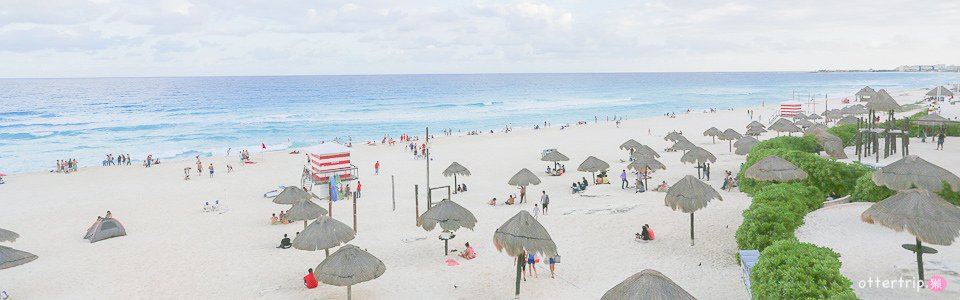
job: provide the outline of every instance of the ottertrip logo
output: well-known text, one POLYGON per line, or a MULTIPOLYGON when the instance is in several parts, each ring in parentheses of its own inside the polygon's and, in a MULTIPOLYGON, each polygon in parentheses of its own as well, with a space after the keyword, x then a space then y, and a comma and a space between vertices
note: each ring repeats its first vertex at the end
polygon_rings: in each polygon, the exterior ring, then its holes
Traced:
POLYGON ((933 276, 926 281, 926 282, 918 280, 900 278, 895 280, 883 280, 879 278, 869 278, 866 280, 860 280, 858 283, 858 287, 862 289, 869 288, 877 288, 892 289, 909 288, 914 289, 919 292, 922 288, 926 288, 931 291, 938 292, 942 291, 947 287, 947 282, 945 278, 941 276, 933 276))

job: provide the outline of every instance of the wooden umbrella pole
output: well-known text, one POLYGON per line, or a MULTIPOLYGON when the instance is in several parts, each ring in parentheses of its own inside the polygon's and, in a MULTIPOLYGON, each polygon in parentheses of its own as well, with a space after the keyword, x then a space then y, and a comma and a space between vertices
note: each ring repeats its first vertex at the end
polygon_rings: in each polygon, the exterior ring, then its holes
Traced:
POLYGON ((457 181, 457 174, 454 174, 454 178, 455 188, 453 192, 455 195, 457 192, 456 187, 458 186, 457 181))
POLYGON ((325 248, 327 249, 324 249, 325 253, 325 257, 328 257, 329 255, 329 248, 325 248))
POLYGON ((919 276, 920 281, 924 281, 924 269, 922 259, 922 254, 923 254, 921 241, 917 238, 916 241, 916 249, 917 261, 919 276))
POLYGON ((690 213, 690 228, 691 242, 691 246, 694 246, 694 213, 690 213))
POLYGON ((304 222, 304 229, 306 229, 307 225, 308 220, 307 222, 307 220, 302 221, 304 222))
POLYGON ((351 287, 353 286, 349 285, 347 286, 348 298, 346 299, 351 300, 352 298, 352 291, 351 287))
POLYGON ((517 264, 517 269, 516 284, 515 295, 519 297, 520 289, 520 279, 522 274, 523 260, 523 255, 521 254, 522 255, 518 255, 517 264))

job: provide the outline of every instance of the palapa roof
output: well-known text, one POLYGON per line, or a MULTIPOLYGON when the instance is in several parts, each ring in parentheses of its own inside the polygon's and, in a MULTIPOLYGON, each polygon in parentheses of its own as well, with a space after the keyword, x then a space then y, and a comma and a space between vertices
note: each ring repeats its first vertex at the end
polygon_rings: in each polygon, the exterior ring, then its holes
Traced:
POLYGON ((310 224, 296 236, 292 243, 294 248, 302 250, 314 251, 332 248, 348 242, 355 238, 355 233, 351 227, 327 215, 322 215, 310 224))
POLYGON ((783 118, 779 118, 775 123, 768 127, 769 130, 780 132, 799 132, 803 130, 797 126, 789 120, 783 118))
POLYGON ((733 152, 737 155, 747 155, 754 146, 760 142, 757 141, 751 141, 744 143, 739 146, 735 146, 736 150, 733 152))
POLYGON ((577 170, 583 172, 600 172, 606 170, 610 168, 609 164, 593 156, 590 156, 582 162, 578 167, 577 170))
POLYGON ((312 220, 324 215, 328 214, 328 211, 319 205, 309 200, 300 200, 286 211, 285 218, 291 221, 297 221, 312 220))
POLYGON ((715 137, 720 135, 723 132, 719 130, 719 129, 715 127, 711 127, 702 134, 705 136, 711 136, 715 137))
POLYGON ((922 125, 937 125, 949 123, 954 123, 954 121, 943 117, 937 114, 929 114, 924 116, 917 119, 915 123, 922 125))
POLYGON ((837 125, 856 124, 859 122, 859 118, 858 118, 854 116, 847 115, 849 116, 845 116, 837 121, 836 123, 837 125))
POLYGON ((797 180, 802 180, 808 177, 807 173, 788 161, 777 156, 768 156, 755 163, 745 171, 745 177, 760 181, 768 181, 787 182, 797 180))
POLYGON ((447 199, 441 201, 426 211, 419 217, 422 228, 430 232, 439 224, 441 228, 446 231, 455 231, 462 227, 472 229, 476 226, 477 220, 475 216, 468 210, 462 206, 451 200, 447 199))
POLYGON ((960 208, 948 202, 939 196, 927 190, 919 189, 908 189, 900 192, 871 206, 861 214, 861 220, 866 223, 877 224, 890 228, 898 232, 906 231, 924 243, 948 246, 960 235, 960 208))
POLYGON ((814 113, 807 116, 807 119, 812 120, 816 120, 821 119, 823 118, 819 115, 815 113, 814 113))
POLYGON ((19 239, 20 235, 12 231, 7 230, 0 228, 0 242, 15 242, 18 237, 19 239))
POLYGON ((881 111, 897 111, 901 110, 901 107, 893 97, 889 95, 886 90, 880 89, 878 92, 878 96, 872 99, 865 104, 866 108, 870 110, 881 111))
POLYGON ((809 127, 815 125, 814 123, 806 119, 800 119, 795 122, 795 125, 803 127, 809 127))
POLYGON ((744 136, 731 128, 729 128, 722 132, 722 134, 718 137, 722 140, 736 140, 741 138, 744 136))
POLYGON ((301 188, 296 186, 287 186, 273 199, 273 203, 280 204, 291 205, 295 204, 299 201, 304 200, 310 200, 312 197, 312 195, 301 188))
POLYGON ((535 174, 526 168, 522 168, 519 172, 512 176, 508 182, 509 185, 518 186, 538 185, 542 182, 535 174))
POLYGON ((829 119, 837 119, 843 117, 843 111, 839 109, 833 109, 826 111, 824 114, 825 117, 829 119))
POLYGON ((733 147, 738 147, 746 143, 756 143, 760 141, 755 138, 750 136, 746 136, 739 139, 733 143, 733 147))
POLYGON ((664 140, 671 141, 675 142, 681 140, 686 140, 686 138, 681 134, 678 132, 674 131, 672 132, 671 132, 664 137, 664 140))
POLYGON ((869 113, 869 109, 867 107, 862 104, 855 104, 857 105, 853 105, 845 107, 841 109, 840 110, 841 114, 853 114, 857 115, 861 114, 865 114, 869 113))
POLYGON ((665 170, 666 166, 654 158, 648 156, 646 157, 641 157, 636 159, 632 162, 625 168, 634 170, 638 172, 642 172, 648 169, 653 172, 659 169, 665 170))
POLYGON ((697 147, 696 145, 685 139, 681 140, 678 140, 675 144, 670 147, 671 150, 684 150, 682 151, 690 150, 697 147))
POLYGON ((829 128, 827 125, 823 124, 814 124, 806 129, 806 131, 811 131, 816 129, 820 129, 825 131, 829 128))
POLYGON ((806 134, 813 135, 818 143, 829 156, 836 159, 846 159, 847 157, 844 148, 843 141, 838 137, 821 128, 816 128, 811 130, 808 130, 806 134))
POLYGON ((926 96, 929 96, 934 97, 939 95, 940 96, 944 96, 949 97, 954 95, 954 93, 948 89, 942 86, 936 86, 938 87, 932 89, 926 93, 926 96))
POLYGON ((796 113, 793 117, 795 120, 802 119, 806 119, 807 117, 807 115, 801 112, 796 113))
POLYGON ((471 172, 465 167, 461 165, 457 162, 454 162, 444 170, 442 174, 446 177, 455 176, 453 175, 470 176, 471 172))
POLYGON ((755 120, 753 121, 751 121, 746 127, 747 129, 754 128, 765 128, 767 127, 763 124, 755 120))
POLYGON ((877 185, 885 186, 894 190, 904 190, 914 188, 921 188, 935 192, 939 192, 943 190, 943 182, 947 183, 954 192, 960 190, 960 178, 956 175, 945 169, 929 162, 915 155, 909 155, 900 159, 881 168, 875 172, 872 178, 877 185))
POLYGON ((759 127, 751 127, 744 133, 747 135, 754 136, 758 136, 763 133, 767 132, 767 130, 763 128, 759 127))
POLYGON ((635 140, 631 139, 621 144, 619 148, 625 150, 631 149, 635 149, 641 146, 641 144, 635 140))
POLYGON ((609 290, 602 296, 601 300, 647 300, 651 299, 666 300, 696 300, 694 297, 670 279, 658 271, 650 269, 646 269, 629 277, 609 290))
POLYGON ((697 164, 710 162, 711 164, 717 160, 716 156, 711 153, 705 149, 700 147, 696 147, 686 152, 681 158, 681 162, 686 163, 697 163, 697 164))
POLYGON ((527 210, 522 210, 508 220, 495 231, 493 238, 494 244, 498 251, 506 250, 507 254, 515 257, 521 255, 526 251, 532 253, 538 253, 545 257, 551 257, 557 255, 557 247, 547 231, 527 210))
POLYGON ((563 161, 567 161, 570 159, 569 158, 558 151, 554 150, 541 157, 541 161, 548 161, 552 162, 563 161))
POLYGON ((631 156, 635 158, 642 156, 650 156, 655 158, 659 158, 660 156, 655 150, 646 145, 640 145, 640 147, 636 148, 631 156))
POLYGON ((25 264, 37 259, 37 256, 28 252, 18 250, 4 246, 0 246, 0 270, 14 267, 25 264))
POLYGON ((876 96, 877 92, 872 88, 868 86, 865 86, 865 87, 858 91, 855 95, 867 98, 871 98, 876 96))
POLYGON ((315 268, 314 275, 318 281, 327 284, 338 286, 348 286, 375 279, 382 275, 385 271, 385 265, 380 259, 354 245, 347 244, 341 247, 335 252, 325 259, 315 268))
POLYGON ((675 211, 679 210, 684 213, 692 213, 707 206, 710 201, 714 199, 722 201, 722 197, 714 188, 693 176, 687 175, 669 188, 665 197, 665 205, 670 207, 675 211))

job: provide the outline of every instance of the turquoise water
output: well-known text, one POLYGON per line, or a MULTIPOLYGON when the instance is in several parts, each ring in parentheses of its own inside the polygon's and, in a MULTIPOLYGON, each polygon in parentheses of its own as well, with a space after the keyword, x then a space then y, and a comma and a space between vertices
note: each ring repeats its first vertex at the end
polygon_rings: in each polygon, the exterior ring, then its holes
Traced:
POLYGON ((497 129, 509 124, 515 127, 531 127, 546 120, 558 124, 616 115, 633 118, 694 109, 739 107, 790 100, 793 91, 835 96, 851 95, 864 85, 890 89, 923 88, 960 81, 959 73, 796 73, 653 73, 416 75, 143 78, 49 79, 0 79, 0 172, 13 173, 51 169, 57 159, 77 158, 82 166, 99 165, 107 153, 129 153, 135 161, 151 154, 162 159, 188 158, 197 155, 224 155, 227 148, 254 149, 264 142, 270 151, 310 145, 338 137, 357 141, 382 138, 384 134, 421 135, 425 126, 458 130, 497 129))

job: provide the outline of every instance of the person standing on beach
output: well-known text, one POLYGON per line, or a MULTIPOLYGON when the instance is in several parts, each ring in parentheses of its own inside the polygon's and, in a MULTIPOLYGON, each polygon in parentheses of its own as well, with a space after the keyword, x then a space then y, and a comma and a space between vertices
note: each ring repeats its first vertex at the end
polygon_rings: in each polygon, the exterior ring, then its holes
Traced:
POLYGON ((937 136, 937 150, 943 150, 943 146, 945 139, 945 134, 942 130, 937 136))
POLYGON ((355 199, 357 199, 361 197, 361 194, 362 186, 360 182, 361 181, 358 181, 355 195, 355 199))
POLYGON ((540 207, 539 209, 538 204, 535 204, 531 212, 535 218, 536 220, 539 215, 540 211, 540 207))
POLYGON ((200 157, 198 154, 196 157, 196 164, 199 176, 200 175, 202 175, 203 165, 200 159, 200 157))
POLYGON ((710 164, 708 163, 707 162, 703 170, 705 176, 707 181, 711 180, 710 179, 710 164))
POLYGON ((213 178, 214 172, 214 167, 212 163, 210 163, 208 167, 209 173, 210 178, 213 178))
POLYGON ((624 189, 629 187, 629 184, 627 180, 627 176, 625 170, 622 170, 622 172, 620 175, 621 181, 622 179, 621 189, 624 189))
POLYGON ((379 161, 376 161, 374 168, 375 166, 375 174, 378 175, 379 173, 380 164, 379 161))
POLYGON ((541 197, 542 209, 544 215, 546 215, 548 212, 548 206, 550 202, 549 196, 547 195, 545 191, 541 192, 543 193, 541 197))
POLYGON ((526 197, 526 186, 521 186, 520 189, 520 202, 518 202, 522 204, 525 201, 526 197))

